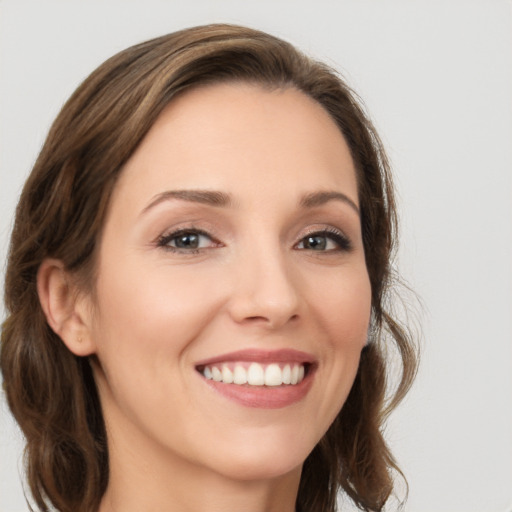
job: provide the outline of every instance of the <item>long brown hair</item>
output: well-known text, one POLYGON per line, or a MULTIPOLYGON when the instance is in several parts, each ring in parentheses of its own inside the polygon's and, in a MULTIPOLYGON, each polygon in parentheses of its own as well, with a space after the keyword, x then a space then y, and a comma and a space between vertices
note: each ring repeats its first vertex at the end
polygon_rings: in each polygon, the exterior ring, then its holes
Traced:
POLYGON ((8 315, 2 330, 0 362, 8 403, 26 438, 27 477, 35 503, 44 512, 50 503, 61 512, 96 512, 107 485, 109 473, 105 428, 98 395, 88 359, 74 356, 47 324, 37 296, 36 277, 41 262, 48 257, 57 258, 87 286, 93 289, 96 251, 111 194, 124 165, 167 104, 180 92, 205 84, 242 81, 273 88, 294 87, 318 102, 332 117, 348 142, 357 171, 364 249, 372 290, 372 311, 371 340, 363 350, 359 369, 348 399, 331 427, 304 463, 297 501, 298 511, 335 511, 338 490, 342 489, 363 511, 380 511, 393 491, 393 475, 400 471, 382 436, 383 421, 409 389, 416 371, 416 356, 412 337, 389 310, 394 278, 391 265, 396 237, 396 212, 388 161, 377 134, 355 94, 332 69, 303 55, 287 42, 259 31, 232 25, 209 25, 181 31, 133 46, 107 60, 82 83, 63 108, 52 127, 21 196, 12 235, 5 284, 5 299, 8 315), (398 385, 388 394, 389 347, 395 347, 402 365, 398 385))

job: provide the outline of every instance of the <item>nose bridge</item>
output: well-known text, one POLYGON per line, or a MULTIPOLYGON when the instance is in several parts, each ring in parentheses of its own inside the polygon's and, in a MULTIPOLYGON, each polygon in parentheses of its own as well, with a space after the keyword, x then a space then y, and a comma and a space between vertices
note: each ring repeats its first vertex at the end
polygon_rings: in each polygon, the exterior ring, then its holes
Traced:
POLYGON ((231 307, 232 313, 237 321, 252 320, 264 321, 268 326, 277 327, 283 325, 289 320, 297 316, 299 303, 298 284, 285 251, 277 241, 264 243, 259 243, 240 251, 234 287, 231 307))

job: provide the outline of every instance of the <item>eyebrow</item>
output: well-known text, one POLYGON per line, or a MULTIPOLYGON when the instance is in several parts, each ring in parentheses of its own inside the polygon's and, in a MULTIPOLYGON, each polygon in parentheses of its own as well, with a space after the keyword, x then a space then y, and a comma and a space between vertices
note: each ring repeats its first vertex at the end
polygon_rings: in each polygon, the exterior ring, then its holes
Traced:
POLYGON ((344 194, 340 192, 334 191, 319 191, 307 194, 302 197, 300 202, 300 206, 304 208, 311 208, 321 206, 328 202, 333 200, 342 202, 347 204, 360 216, 360 211, 358 206, 351 198, 344 194))
MULTIPOLYGON (((168 200, 175 199, 196 203, 204 204, 216 207, 228 207, 233 205, 233 200, 231 195, 221 191, 201 190, 183 189, 185 190, 174 190, 166 191, 155 196, 147 206, 142 210, 141 214, 143 214, 157 205, 168 200)), ((299 204, 301 208, 312 208, 321 206, 330 201, 340 201, 348 205, 360 216, 359 209, 355 202, 343 193, 335 191, 318 191, 306 194, 300 199, 299 204)))
POLYGON ((166 191, 154 197, 150 203, 142 210, 142 214, 162 202, 172 199, 177 199, 185 201, 209 205, 219 207, 226 207, 232 205, 232 199, 230 195, 220 191, 198 190, 173 190, 169 191, 166 191))

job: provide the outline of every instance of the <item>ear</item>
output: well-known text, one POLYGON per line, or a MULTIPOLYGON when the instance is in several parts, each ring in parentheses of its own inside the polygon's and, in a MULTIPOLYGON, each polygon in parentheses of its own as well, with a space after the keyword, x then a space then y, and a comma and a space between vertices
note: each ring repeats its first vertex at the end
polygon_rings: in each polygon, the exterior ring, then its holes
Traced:
POLYGON ((95 347, 91 335, 90 323, 91 317, 89 302, 83 293, 79 293, 73 280, 60 260, 45 259, 39 268, 37 276, 37 288, 40 302, 48 323, 52 329, 62 340, 71 352, 78 356, 86 356, 95 352, 95 347))

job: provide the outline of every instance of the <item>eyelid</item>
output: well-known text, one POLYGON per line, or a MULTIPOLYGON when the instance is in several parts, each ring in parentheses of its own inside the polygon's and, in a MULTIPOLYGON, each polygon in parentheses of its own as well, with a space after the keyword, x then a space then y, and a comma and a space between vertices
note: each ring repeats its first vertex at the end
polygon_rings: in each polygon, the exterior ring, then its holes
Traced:
MULTIPOLYGON (((342 251, 349 252, 354 248, 351 240, 341 229, 330 226, 322 227, 312 228, 302 235, 299 241, 295 245, 295 247, 304 242, 306 238, 314 236, 324 236, 333 240, 338 246, 338 248, 324 251, 317 251, 320 252, 329 253, 342 251)), ((309 250, 304 248, 303 250, 309 250)))
MULTIPOLYGON (((206 230, 192 225, 184 225, 168 229, 155 240, 154 244, 159 248, 172 252, 184 254, 194 254, 214 248, 223 247, 224 245, 210 230, 206 230), (171 241, 185 234, 194 234, 208 238, 210 242, 207 247, 187 248, 177 247, 170 245, 171 241)), ((306 238, 316 236, 322 236, 327 238, 335 243, 338 247, 315 252, 322 253, 348 252, 354 248, 351 240, 341 229, 331 226, 312 226, 301 234, 299 239, 293 246, 294 249, 311 251, 313 249, 297 247, 304 242, 306 238)))
POLYGON ((157 247, 158 247, 171 252, 186 254, 194 254, 212 247, 219 247, 223 245, 218 241, 214 235, 203 229, 192 226, 185 226, 178 228, 169 230, 165 232, 157 238, 156 243, 157 247), (195 234, 206 237, 211 240, 212 244, 211 247, 203 247, 187 249, 169 245, 170 241, 184 234, 195 234))

